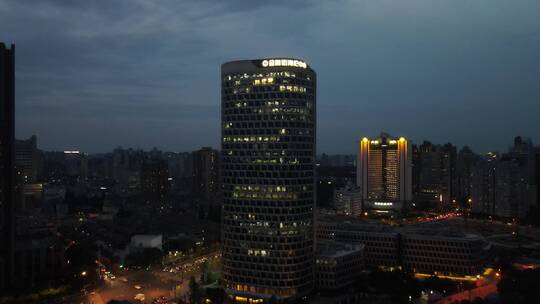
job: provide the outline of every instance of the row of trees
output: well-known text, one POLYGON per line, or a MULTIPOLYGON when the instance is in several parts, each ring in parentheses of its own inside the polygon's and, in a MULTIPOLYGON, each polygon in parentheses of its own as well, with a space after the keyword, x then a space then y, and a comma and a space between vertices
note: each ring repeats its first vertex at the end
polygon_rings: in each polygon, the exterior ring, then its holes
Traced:
POLYGON ((436 291, 444 295, 448 295, 456 292, 461 289, 472 288, 474 284, 468 285, 463 285, 466 283, 457 283, 448 279, 444 279, 434 276, 421 280, 415 278, 412 273, 401 271, 391 271, 391 272, 375 269, 368 274, 364 275, 359 278, 354 286, 355 291, 365 294, 376 294, 388 296, 393 303, 410 303, 410 299, 414 299, 420 297, 422 291, 427 291, 429 290, 436 291))

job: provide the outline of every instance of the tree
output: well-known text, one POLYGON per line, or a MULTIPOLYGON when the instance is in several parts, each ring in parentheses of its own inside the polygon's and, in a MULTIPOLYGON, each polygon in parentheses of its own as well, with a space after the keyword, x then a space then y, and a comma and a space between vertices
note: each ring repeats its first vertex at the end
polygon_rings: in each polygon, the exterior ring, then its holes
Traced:
POLYGON ((532 206, 531 208, 527 219, 528 223, 529 223, 535 226, 540 226, 540 206, 532 206))
POLYGON ((201 219, 205 219, 206 217, 205 211, 203 207, 201 206, 199 206, 198 211, 198 218, 201 219))
POLYGON ((210 299, 211 303, 222 304, 225 302, 226 294, 223 288, 209 288, 206 290, 206 294, 209 299, 210 299))
POLYGON ((151 265, 156 265, 161 263, 163 255, 162 251, 156 248, 147 248, 142 250, 138 250, 134 252, 129 254, 126 259, 127 265, 132 266, 147 267, 151 265))
POLYGON ((88 242, 81 242, 75 243, 75 242, 67 248, 64 254, 67 265, 66 276, 67 281, 72 287, 79 288, 91 282, 97 278, 96 267, 95 261, 97 257, 96 248, 94 245, 88 242))
POLYGON ((317 193, 316 191, 317 199, 317 206, 324 207, 328 207, 332 205, 333 196, 334 192, 334 185, 333 183, 329 183, 326 181, 322 181, 317 184, 317 193))
POLYGON ((217 207, 209 207, 208 214, 207 216, 209 220, 220 223, 219 222, 221 221, 221 208, 217 207))
POLYGON ((268 300, 268 304, 277 304, 278 300, 277 302, 277 299, 275 295, 272 295, 270 299, 268 300))
POLYGON ((531 270, 526 270, 521 272, 516 270, 503 272, 501 276, 502 278, 497 286, 503 303, 513 303, 517 304, 526 303, 536 303, 540 297, 540 288, 538 288, 538 283, 540 280, 540 269, 533 269, 531 270))
POLYGON ((189 286, 189 293, 190 303, 194 304, 198 304, 202 302, 202 292, 200 287, 193 276, 190 277, 189 286))
POLYGON ((395 303, 407 303, 410 295, 410 297, 415 298, 420 295, 421 285, 419 281, 414 278, 411 274, 399 271, 386 272, 379 270, 374 270, 369 276, 367 280, 368 284, 373 288, 387 294, 392 295, 395 303))
POLYGON ((208 278, 209 268, 209 264, 208 260, 206 260, 200 265, 201 277, 201 282, 204 284, 209 284, 208 278))
POLYGON ((478 297, 476 298, 472 301, 472 304, 485 304, 486 302, 482 299, 478 297))
POLYGON ((423 283, 424 289, 435 290, 441 293, 451 293, 457 290, 458 285, 454 282, 448 279, 442 279, 437 276, 431 276, 423 281, 423 283))

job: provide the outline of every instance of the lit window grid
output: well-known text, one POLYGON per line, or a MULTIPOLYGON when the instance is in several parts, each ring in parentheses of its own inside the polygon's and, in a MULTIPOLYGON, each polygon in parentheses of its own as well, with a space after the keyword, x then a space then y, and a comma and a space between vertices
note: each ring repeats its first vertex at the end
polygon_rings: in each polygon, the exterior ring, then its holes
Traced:
MULTIPOLYGON (((315 108, 312 87, 307 79, 315 79, 312 75, 298 81, 308 88, 300 93, 283 93, 283 87, 266 87, 264 93, 253 93, 256 89, 243 82, 226 83, 234 78, 249 79, 253 84, 257 81, 245 74, 236 77, 224 76, 224 87, 238 87, 224 92, 223 103, 223 163, 224 213, 223 226, 225 279, 229 288, 239 286, 250 288, 258 284, 257 291, 268 287, 276 293, 276 288, 289 291, 311 284, 313 244, 313 181, 315 108), (271 185, 293 189, 295 185, 301 185, 301 192, 294 191, 292 196, 270 198, 239 195, 234 194, 258 194, 258 192, 244 190, 248 185, 261 184, 261 188, 271 185), (237 101, 241 92, 247 98, 237 101), (265 251, 265 255, 252 253, 265 251), (241 186, 242 190, 235 189, 241 186)), ((297 79, 280 79, 278 75, 272 75, 276 83, 291 83, 297 79)), ((292 71, 287 78, 297 78, 292 71)))

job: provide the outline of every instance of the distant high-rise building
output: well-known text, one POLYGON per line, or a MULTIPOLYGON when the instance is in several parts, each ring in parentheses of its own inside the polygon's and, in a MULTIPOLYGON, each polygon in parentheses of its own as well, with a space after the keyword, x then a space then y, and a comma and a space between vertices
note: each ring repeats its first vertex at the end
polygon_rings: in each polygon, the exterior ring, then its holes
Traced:
POLYGON ((168 164, 169 176, 172 178, 171 183, 171 189, 176 192, 188 192, 193 191, 193 180, 192 167, 193 169, 192 153, 188 152, 177 153, 173 152, 164 153, 164 158, 168 164))
POLYGON ((356 159, 356 155, 328 155, 324 153, 320 155, 319 160, 320 166, 325 167, 353 167, 355 164, 356 159))
POLYGON ((150 188, 142 188, 145 187, 141 183, 143 164, 152 161, 147 160, 147 153, 141 150, 125 149, 118 147, 113 152, 110 161, 110 174, 115 183, 114 192, 118 194, 128 194, 132 195, 138 193, 142 190, 148 191, 150 188))
POLYGON ((463 206, 470 207, 470 202, 472 199, 472 171, 474 167, 479 160, 479 156, 472 151, 468 146, 464 146, 457 154, 456 169, 456 200, 459 204, 463 206))
POLYGON ((43 181, 47 181, 47 182, 59 180, 64 180, 66 176, 66 169, 64 163, 64 153, 56 151, 52 152, 47 152, 43 151, 43 169, 41 177, 43 181))
POLYGON ((531 139, 520 136, 516 136, 514 139, 514 144, 505 155, 509 158, 514 159, 518 162, 523 172, 525 180, 528 184, 536 185, 536 151, 531 139))
POLYGON ((471 194, 472 212, 481 214, 492 215, 505 218, 527 218, 532 209, 536 204, 537 200, 536 167, 536 157, 534 149, 530 141, 525 141, 520 137, 516 137, 514 145, 509 152, 501 155, 490 153, 475 165, 472 171, 472 189, 471 194))
POLYGON ((410 143, 403 137, 395 138, 386 133, 381 133, 380 137, 375 139, 371 139, 364 137, 359 143, 359 150, 357 164, 357 185, 362 188, 363 207, 379 213, 387 213, 393 211, 402 212, 412 200, 412 171, 411 158, 412 156, 410 143))
POLYGON ((314 190, 316 106, 316 73, 301 59, 271 59, 234 61, 223 64, 221 70, 222 92, 222 157, 223 211, 222 221, 223 241, 223 277, 227 293, 236 300, 253 303, 268 299, 273 295, 279 299, 299 297, 308 293, 313 289, 314 253, 314 190))
POLYGON ((360 187, 351 184, 347 184, 346 186, 338 188, 334 190, 334 207, 339 215, 341 214, 353 216, 357 216, 361 215, 362 211, 362 192, 360 187))
POLYGON ((112 154, 112 158, 111 175, 112 179, 117 183, 118 187, 122 189, 127 188, 128 173, 130 166, 130 155, 129 150, 125 150, 119 147, 114 150, 112 154))
POLYGON ((85 178, 87 175, 87 167, 88 169, 87 159, 85 154, 77 150, 65 150, 64 153, 64 163, 67 176, 74 178, 76 177, 81 178, 85 178))
POLYGON ((149 194, 155 197, 163 198, 167 193, 169 189, 168 176, 168 166, 167 162, 161 159, 150 158, 144 161, 142 165, 140 181, 141 185, 141 189, 143 193, 149 194))
POLYGON ((517 162, 509 159, 502 160, 500 155, 494 154, 488 154, 486 157, 477 163, 472 172, 471 210, 473 213, 498 216, 507 218, 514 217, 525 217, 518 215, 528 212, 524 208, 520 208, 524 198, 526 184, 522 181, 522 173, 517 162))
POLYGON ((539 167, 540 155, 539 151, 535 148, 531 139, 517 135, 514 139, 514 144, 506 155, 507 158, 513 159, 519 163, 520 169, 523 175, 524 180, 527 185, 527 191, 526 204, 531 206, 527 207, 527 209, 532 209, 530 207, 537 209, 537 203, 540 198, 540 194, 539 167))
POLYGON ((425 140, 420 146, 413 145, 413 195, 415 203, 427 204, 431 207, 449 207, 455 200, 454 191, 456 156, 456 147, 450 144, 440 145, 435 145, 425 140))
POLYGON ((24 183, 31 183, 37 181, 38 165, 38 157, 37 142, 37 138, 34 134, 33 136, 26 140, 16 140, 15 147, 15 161, 16 165, 20 167, 22 172, 24 183))
POLYGON ((205 200, 210 200, 216 197, 216 195, 219 190, 219 151, 207 147, 201 149, 193 152, 193 193, 195 197, 204 199, 205 200))
POLYGON ((537 195, 536 193, 537 205, 537 210, 540 209, 540 147, 537 147, 536 149, 535 156, 535 160, 536 174, 535 172, 536 185, 537 195))
POLYGON ((192 176, 193 168, 192 154, 187 152, 185 152, 180 155, 180 176, 185 177, 190 177, 192 176))
MULTIPOLYGON (((89 155, 88 160, 88 177, 91 179, 106 178, 110 178, 111 164, 111 158, 110 154, 92 154, 94 155, 89 155)), ((40 153, 40 164, 38 172, 38 179, 42 180, 43 173, 42 157, 43 153, 40 153)))
POLYGON ((14 271, 13 267, 14 249, 14 194, 15 178, 14 173, 15 157, 14 153, 15 131, 15 48, 12 44, 10 49, 0 42, 0 294, 9 287, 14 271))

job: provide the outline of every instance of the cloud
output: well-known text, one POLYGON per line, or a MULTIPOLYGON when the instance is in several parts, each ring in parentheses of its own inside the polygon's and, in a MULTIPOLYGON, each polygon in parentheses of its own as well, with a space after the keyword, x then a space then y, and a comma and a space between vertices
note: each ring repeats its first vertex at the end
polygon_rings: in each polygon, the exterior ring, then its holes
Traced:
POLYGON ((257 1, 172 1, 129 0, 121 1, 67 1, 55 0, 27 1, 7 0, 0 3, 0 41, 15 41, 17 53, 17 132, 22 138, 37 132, 42 149, 60 149, 65 143, 90 152, 107 151, 118 145, 148 147, 156 146, 172 150, 191 150, 203 145, 219 146, 219 65, 228 60, 274 56, 292 56, 304 58, 318 71, 318 118, 319 150, 333 153, 354 152, 355 140, 361 136, 376 134, 382 129, 418 140, 428 139, 434 142, 454 141, 458 145, 468 144, 481 151, 505 148, 515 134, 524 134, 540 141, 540 131, 535 124, 534 113, 540 112, 537 72, 540 68, 540 22, 535 14, 540 8, 539 1, 468 0, 442 1, 425 0, 257 1), (107 139, 95 130, 101 130, 107 125, 107 139))

